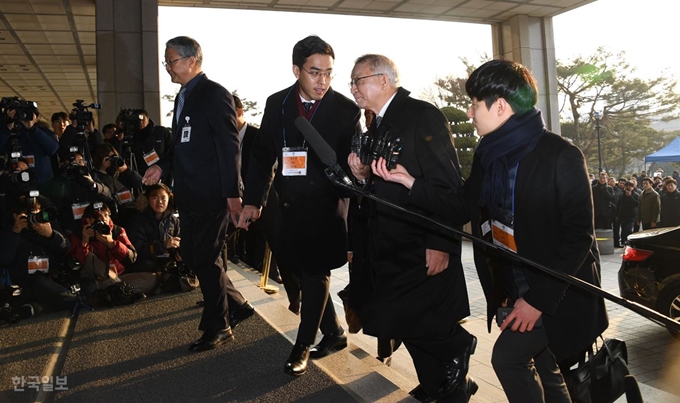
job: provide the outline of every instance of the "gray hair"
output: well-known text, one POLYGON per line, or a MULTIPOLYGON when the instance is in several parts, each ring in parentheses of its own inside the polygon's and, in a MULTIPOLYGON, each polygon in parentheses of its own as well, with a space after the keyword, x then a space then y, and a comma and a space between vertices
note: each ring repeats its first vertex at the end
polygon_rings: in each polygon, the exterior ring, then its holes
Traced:
POLYGON ((400 88, 400 83, 399 72, 394 62, 386 56, 375 54, 366 54, 356 59, 355 65, 362 64, 368 64, 372 72, 376 74, 385 74, 389 79, 391 86, 395 88, 400 88))
POLYGON ((175 50, 180 56, 184 58, 189 57, 195 57, 197 65, 201 67, 203 57, 201 47, 199 43, 192 38, 185 36, 180 36, 172 39, 166 42, 166 47, 175 50))

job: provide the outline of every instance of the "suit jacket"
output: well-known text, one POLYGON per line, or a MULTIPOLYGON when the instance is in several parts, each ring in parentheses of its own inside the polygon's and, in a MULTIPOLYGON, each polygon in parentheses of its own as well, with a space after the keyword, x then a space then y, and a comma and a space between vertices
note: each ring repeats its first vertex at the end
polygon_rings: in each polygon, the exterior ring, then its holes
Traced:
MULTIPOLYGON (((369 222, 370 266, 375 280, 373 293, 362 310, 362 322, 366 333, 382 338, 410 338, 428 335, 447 334, 457 321, 469 315, 468 296, 460 258, 461 250, 460 239, 421 218, 414 217, 378 203, 372 203, 369 222), (426 249, 448 252, 450 256, 448 269, 435 276, 426 276, 426 249)), ((399 184, 387 182, 379 177, 375 177, 375 195, 410 209, 430 215, 443 213, 441 206, 446 206, 461 193, 463 183, 448 123, 441 111, 431 104, 409 97, 409 91, 400 88, 388 107, 381 122, 402 138, 402 148, 398 162, 405 167, 416 180, 411 190, 399 184)))
MULTIPOLYGON (((178 123, 174 116, 172 128, 174 146, 158 163, 164 172, 173 171, 175 204, 179 210, 198 211, 208 211, 226 208, 226 199, 240 197, 240 177, 238 168, 239 154, 239 140, 236 122, 236 114, 232 95, 221 85, 208 79, 205 75, 201 74, 196 85, 186 98, 178 123), (187 124, 186 117, 191 127, 190 141, 182 142, 182 128, 187 124)), ((175 111, 178 106, 175 100, 175 111)))
MULTIPOLYGON (((281 162, 276 169, 274 180, 274 186, 279 198, 277 214, 279 218, 278 239, 280 243, 279 253, 275 257, 280 264, 288 266, 299 274, 304 273, 310 274, 323 272, 340 267, 346 263, 347 253, 346 215, 347 211, 346 191, 334 186, 324 173, 325 167, 313 149, 308 149, 307 176, 283 176, 281 162)), ((297 84, 288 88, 270 96, 267 101, 261 126, 253 142, 245 185, 244 205, 260 206, 264 193, 271 178, 273 165, 276 160, 281 161, 283 147, 298 147, 308 145, 293 121, 299 116, 297 84)), ((356 130, 361 130, 358 123, 360 112, 356 104, 331 88, 317 106, 310 122, 336 152, 338 162, 347 169, 347 159, 351 145, 351 139, 356 130)))
MULTIPOLYGON (((515 198, 514 233, 518 254, 557 271, 574 276, 596 286, 600 286, 600 274, 599 255, 593 229, 593 202, 584 157, 578 148, 556 134, 546 132, 533 151, 520 160, 515 179, 515 198)), ((549 338, 550 346, 558 361, 579 353, 588 347, 609 325, 603 299, 532 267, 523 265, 530 289, 524 296, 526 302, 543 312, 543 323, 549 338)), ((487 316, 489 331, 492 319, 505 296, 502 270, 507 269, 508 260, 499 258, 498 253, 475 245, 475 263, 487 301, 487 316)), ((465 183, 473 233, 479 237, 481 224, 479 203, 484 171, 477 156, 475 156, 470 177, 465 183)))
POLYGON ((247 173, 250 159, 250 155, 256 135, 258 131, 258 128, 247 123, 245 134, 241 142, 241 175, 244 180, 247 176, 247 173))

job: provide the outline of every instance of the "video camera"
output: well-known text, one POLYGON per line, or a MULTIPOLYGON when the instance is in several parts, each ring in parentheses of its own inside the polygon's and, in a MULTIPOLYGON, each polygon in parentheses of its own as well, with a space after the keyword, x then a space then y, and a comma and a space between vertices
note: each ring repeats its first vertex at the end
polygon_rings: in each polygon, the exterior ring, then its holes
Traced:
POLYGON ((380 125, 375 133, 368 132, 364 134, 356 133, 352 140, 352 152, 356 153, 360 158, 362 164, 366 165, 370 165, 373 160, 377 160, 381 157, 386 161, 387 169, 392 169, 396 167, 402 148, 402 141, 399 135, 386 124, 380 125))
POLYGON ((79 133, 83 131, 85 126, 94 120, 92 112, 88 109, 101 109, 101 104, 96 103, 92 103, 85 105, 83 100, 76 100, 76 102, 72 104, 74 107, 72 113, 76 120, 78 125, 78 129, 79 133))
POLYGON ((134 109, 126 108, 121 110, 116 121, 119 122, 119 129, 124 132, 124 141, 132 139, 135 134, 139 131, 139 124, 143 117, 141 109, 134 109))
POLYGON ((7 114, 11 109, 16 111, 14 118, 15 123, 23 121, 31 121, 38 114, 37 103, 32 101, 22 100, 15 96, 16 97, 3 97, 0 101, 0 108, 3 112, 3 116, 7 117, 7 114))

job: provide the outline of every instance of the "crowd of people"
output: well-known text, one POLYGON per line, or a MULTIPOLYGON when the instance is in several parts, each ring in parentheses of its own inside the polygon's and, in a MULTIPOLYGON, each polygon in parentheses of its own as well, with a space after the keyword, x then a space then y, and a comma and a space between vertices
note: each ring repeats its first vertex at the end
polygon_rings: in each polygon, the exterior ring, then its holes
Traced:
POLYGON ((678 191, 678 171, 673 171, 672 176, 663 176, 663 172, 660 168, 650 177, 643 171, 639 174, 634 174, 627 178, 623 176, 617 180, 605 172, 601 172, 596 180, 591 174, 596 229, 613 230, 614 246, 618 248, 628 244, 628 236, 635 232, 652 228, 673 227, 680 225, 680 191, 678 191))
MULTIPOLYGON (((168 288, 168 275, 190 270, 200 284, 203 311, 198 328, 203 334, 188 346, 193 353, 213 349, 235 338, 234 327, 254 314, 254 308, 231 283, 226 267, 228 235, 238 230, 247 245, 238 252, 258 262, 266 239, 275 258, 293 312, 301 317, 296 340, 282 370, 295 377, 305 374, 309 361, 348 347, 348 339, 329 296, 331 272, 350 261, 350 284, 343 293, 350 333, 361 330, 377 338, 379 358, 387 364, 393 351, 403 344, 412 358, 420 384, 410 393, 421 402, 467 402, 479 387, 468 372, 478 340, 459 323, 471 313, 461 259, 461 237, 422 217, 423 213, 457 229, 471 221, 473 234, 496 246, 474 245, 475 264, 486 297, 489 329, 495 316, 501 331, 490 360, 510 402, 571 402, 564 376, 608 325, 604 302, 513 258, 514 253, 599 287, 600 267, 593 222, 604 225, 597 185, 590 188, 584 156, 575 146, 547 130, 537 107, 538 89, 532 73, 521 64, 500 60, 487 62, 472 73, 465 86, 472 103, 468 113, 480 137, 469 179, 462 177, 448 120, 433 104, 412 98, 401 85, 398 67, 386 55, 368 54, 356 58, 349 84, 353 101, 333 90, 335 54, 331 45, 315 35, 296 42, 292 54, 293 84, 268 97, 260 129, 245 123, 241 102, 202 71, 203 54, 198 42, 182 35, 166 42, 164 66, 173 83, 180 84, 171 129, 155 125, 144 110, 125 111, 99 134, 92 121, 67 123, 67 115, 55 113, 53 130, 37 125, 37 116, 15 120, 16 111, 7 111, 0 146, 12 144, 2 179, 0 267, 5 288, 14 283, 24 288, 21 305, 34 312, 34 302, 65 307, 78 303, 129 304, 168 288), (400 205, 415 214, 404 214, 389 205, 400 205), (330 157, 322 145, 325 141, 335 154, 330 157)), ((631 216, 645 228, 665 219, 661 196, 659 218, 647 216, 645 191, 635 199, 638 212, 631 216)), ((605 174, 605 191, 611 218, 615 207, 626 209, 626 193, 611 199, 605 174)), ((666 183, 665 195, 677 194, 675 179, 666 183)))

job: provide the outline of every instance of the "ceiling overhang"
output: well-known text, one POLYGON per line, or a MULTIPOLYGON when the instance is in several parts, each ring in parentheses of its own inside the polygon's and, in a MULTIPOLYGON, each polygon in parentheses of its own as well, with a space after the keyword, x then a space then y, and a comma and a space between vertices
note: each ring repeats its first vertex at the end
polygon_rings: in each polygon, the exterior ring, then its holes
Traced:
MULTIPOLYGON (((0 0, 0 96, 18 96, 23 99, 37 102, 40 110, 48 118, 54 112, 71 110, 73 101, 80 99, 90 102, 97 102, 97 86, 95 0, 0 0)), ((594 1, 589 0, 322 0, 159 0, 159 6, 219 8, 317 13, 422 19, 474 23, 495 23, 505 21, 516 15, 525 15, 533 17, 551 17, 594 1)))

